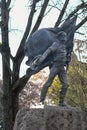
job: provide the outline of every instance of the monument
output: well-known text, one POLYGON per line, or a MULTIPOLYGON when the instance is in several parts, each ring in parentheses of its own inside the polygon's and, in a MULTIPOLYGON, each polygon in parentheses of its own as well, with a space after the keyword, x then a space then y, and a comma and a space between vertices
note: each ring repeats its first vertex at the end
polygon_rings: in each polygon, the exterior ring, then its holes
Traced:
POLYGON ((74 16, 74 17, 66 21, 58 28, 45 28, 38 30, 31 35, 27 41, 25 47, 25 54, 28 58, 28 60, 26 63, 29 67, 27 71, 27 75, 30 77, 34 74, 38 72, 42 69, 48 66, 50 70, 50 73, 48 79, 45 84, 44 84, 42 89, 40 98, 40 102, 44 103, 45 98, 47 93, 48 88, 50 87, 53 80, 56 75, 58 75, 59 79, 61 83, 61 87, 59 101, 59 105, 62 106, 66 106, 65 102, 64 101, 68 86, 67 75, 67 71, 68 65, 70 61, 71 57, 71 54, 73 50, 73 42, 75 30, 75 28, 77 16, 74 16), (66 66, 66 70, 65 68, 66 66))

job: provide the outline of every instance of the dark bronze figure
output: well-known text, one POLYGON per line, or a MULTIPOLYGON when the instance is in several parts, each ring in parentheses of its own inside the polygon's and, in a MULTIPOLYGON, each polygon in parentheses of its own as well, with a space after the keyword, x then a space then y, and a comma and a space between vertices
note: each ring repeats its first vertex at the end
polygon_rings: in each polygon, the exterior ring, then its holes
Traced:
POLYGON ((27 75, 31 76, 31 75, 36 73, 42 69, 47 66, 49 66, 50 70, 50 72, 49 77, 47 81, 44 85, 42 89, 41 94, 40 100, 43 104, 47 93, 48 88, 50 87, 53 80, 56 75, 58 75, 59 78, 62 86, 61 88, 60 95, 59 105, 62 106, 66 106, 65 102, 64 104, 64 100, 66 93, 68 84, 66 71, 64 66, 67 66, 70 61, 69 61, 71 54, 71 53, 73 49, 73 40, 75 31, 76 17, 75 15, 75 17, 67 21, 59 28, 47 28, 36 31, 35 33, 31 35, 26 44, 25 49, 25 55, 28 56, 28 60, 26 63, 29 67, 28 72, 27 70, 27 75))

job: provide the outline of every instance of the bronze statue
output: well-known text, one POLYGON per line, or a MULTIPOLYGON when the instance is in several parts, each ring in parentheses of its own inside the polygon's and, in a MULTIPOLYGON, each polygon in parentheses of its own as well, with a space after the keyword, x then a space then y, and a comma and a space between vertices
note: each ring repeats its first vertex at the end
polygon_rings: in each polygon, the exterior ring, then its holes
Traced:
POLYGON ((29 77, 33 74, 37 73, 38 72, 42 69, 47 66, 49 66, 50 70, 50 72, 49 77, 47 81, 44 85, 42 89, 41 94, 40 100, 43 104, 47 93, 48 88, 50 87, 53 80, 56 75, 58 75, 59 78, 62 86, 61 88, 59 101, 59 105, 62 106, 66 106, 65 102, 64 104, 64 100, 66 93, 68 84, 67 77, 67 71, 65 70, 65 66, 67 67, 68 65, 72 50, 73 50, 73 40, 75 31, 76 17, 77 19, 76 15, 75 17, 67 21, 59 28, 47 28, 39 30, 38 30, 30 36, 26 44, 25 49, 25 55, 28 56, 28 60, 26 63, 29 67, 28 72, 27 70, 27 75, 29 75, 29 77))

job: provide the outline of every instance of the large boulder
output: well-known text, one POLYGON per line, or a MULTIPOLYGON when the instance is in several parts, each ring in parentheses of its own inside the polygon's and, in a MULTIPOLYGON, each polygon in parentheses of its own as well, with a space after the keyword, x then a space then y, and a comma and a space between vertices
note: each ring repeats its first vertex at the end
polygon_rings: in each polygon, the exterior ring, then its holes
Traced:
POLYGON ((68 107, 68 108, 53 106, 47 106, 42 109, 43 108, 30 108, 32 109, 26 108, 19 111, 16 117, 14 128, 13 130, 87 130, 87 113, 85 112, 78 111, 76 108, 68 107))

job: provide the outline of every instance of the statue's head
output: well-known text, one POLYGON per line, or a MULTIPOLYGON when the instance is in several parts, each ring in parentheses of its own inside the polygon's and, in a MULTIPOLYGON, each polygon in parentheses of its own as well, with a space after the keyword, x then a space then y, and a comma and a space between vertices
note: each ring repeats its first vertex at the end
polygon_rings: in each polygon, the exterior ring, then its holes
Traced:
POLYGON ((57 35, 58 41, 59 39, 62 43, 66 43, 67 39, 67 34, 63 31, 62 31, 58 33, 57 35))

